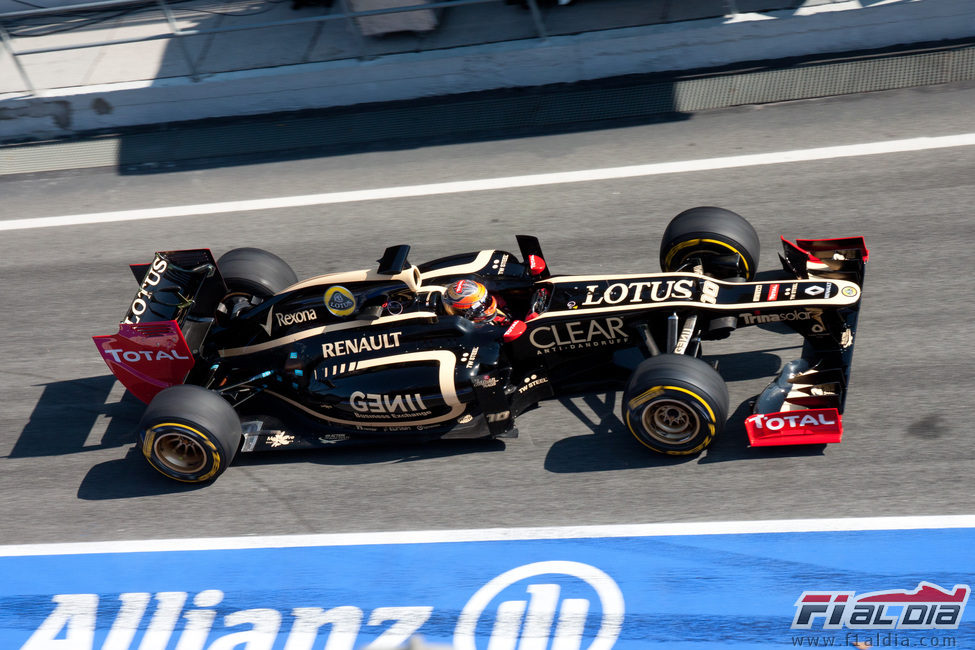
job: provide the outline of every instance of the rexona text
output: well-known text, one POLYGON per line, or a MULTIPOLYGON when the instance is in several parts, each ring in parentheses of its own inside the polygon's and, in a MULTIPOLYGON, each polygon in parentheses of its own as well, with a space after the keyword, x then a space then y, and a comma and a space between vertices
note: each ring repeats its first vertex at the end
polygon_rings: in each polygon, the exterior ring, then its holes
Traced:
POLYGON ((275 315, 278 326, 287 326, 317 320, 317 313, 312 309, 306 309, 290 314, 283 314, 277 313, 275 315))

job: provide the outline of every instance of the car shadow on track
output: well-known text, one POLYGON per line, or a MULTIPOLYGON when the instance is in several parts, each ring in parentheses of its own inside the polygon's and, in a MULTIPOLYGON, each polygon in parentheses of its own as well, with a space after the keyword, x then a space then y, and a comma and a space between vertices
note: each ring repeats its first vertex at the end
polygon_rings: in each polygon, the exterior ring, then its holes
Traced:
MULTIPOLYGON (((784 457, 799 457, 823 454, 826 445, 797 445, 754 448, 749 446, 744 420, 752 413, 753 400, 757 398, 757 394, 742 401, 729 417, 724 431, 714 441, 707 451, 698 458, 698 462, 706 464, 748 459, 784 457)), ((710 358, 718 361, 718 368, 726 382, 751 381, 759 379, 771 380, 780 372, 782 361, 781 356, 770 353, 791 350, 795 351, 787 356, 789 360, 800 356, 802 346, 790 346, 770 349, 757 353, 751 352, 717 355, 710 358)))
MULTIPOLYGON (((505 445, 502 440, 483 439, 479 440, 447 440, 413 443, 362 443, 358 445, 326 449, 273 451, 238 454, 230 468, 272 465, 287 465, 299 463, 335 466, 350 466, 366 464, 399 463, 418 461, 475 453, 504 451, 505 445)), ((164 477, 148 465, 137 447, 133 446, 124 458, 104 462, 91 467, 78 489, 78 498, 85 500, 109 500, 140 497, 171 493, 188 492, 208 487, 209 483, 197 484, 180 483, 164 477)))
POLYGON ((42 393, 27 422, 14 444, 8 458, 44 458, 130 447, 125 458, 96 464, 87 472, 78 490, 79 499, 93 500, 145 496, 194 489, 167 479, 148 467, 135 445, 137 424, 146 405, 125 390, 116 401, 111 395, 117 387, 114 375, 104 375, 44 384, 42 393))
POLYGON ((555 473, 576 473, 667 466, 681 464, 694 459, 686 456, 666 456, 655 454, 643 448, 629 433, 616 413, 620 396, 618 391, 588 395, 578 398, 563 398, 559 400, 562 406, 591 430, 591 434, 574 436, 556 441, 550 448, 544 463, 545 470, 555 473), (588 413, 582 409, 583 405, 588 407, 588 413))
MULTIPOLYGON (((196 490, 206 485, 174 483, 148 467, 135 445, 135 428, 145 405, 125 391, 117 401, 109 401, 116 379, 109 375, 45 384, 43 393, 11 451, 9 458, 45 457, 131 446, 125 457, 97 464, 89 470, 78 489, 78 498, 85 500, 121 499, 196 490)), ((647 451, 630 435, 617 415, 620 397, 617 391, 559 400, 564 409, 587 427, 592 433, 556 440, 547 453, 543 467, 553 473, 571 473, 679 465, 687 462, 714 463, 750 458, 822 455, 823 446, 754 449, 748 447, 743 421, 750 413, 749 399, 738 405, 724 431, 704 454, 696 456, 663 456, 647 451)), ((446 440, 421 443, 374 443, 320 450, 254 453, 237 456, 234 466, 271 465, 281 463, 313 463, 336 466, 409 462, 476 453, 505 451, 504 440, 446 440)), ((718 362, 720 371, 728 382, 747 381, 774 376, 782 361, 772 350, 709 356, 718 362)))
MULTIPOLYGON (((306 450, 257 452, 249 454, 238 454, 230 468, 270 465, 303 463, 335 466, 389 463, 402 463, 476 453, 504 451, 505 445, 503 440, 438 440, 418 443, 366 443, 356 446, 306 450)), ((137 447, 133 446, 124 457, 97 464, 89 470, 78 489, 78 498, 88 501, 123 499, 194 491, 207 487, 210 483, 180 483, 167 478, 150 467, 137 447)))
POLYGON ((10 453, 9 458, 55 456, 124 446, 134 443, 134 429, 145 405, 126 391, 117 403, 108 401, 116 380, 112 374, 45 384, 42 394, 10 453), (93 433, 102 421, 107 422, 98 442, 90 444, 93 433))
MULTIPOLYGON (((312 463, 334 466, 408 462, 454 456, 462 454, 503 451, 505 446, 502 440, 447 440, 424 443, 372 444, 365 443, 360 446, 328 449, 260 452, 237 455, 230 468, 281 464, 312 463)), ((79 487, 78 498, 85 500, 109 500, 140 497, 162 494, 187 492, 205 488, 210 484, 185 484, 168 479, 151 468, 144 459, 139 449, 133 447, 124 458, 101 463, 91 468, 79 487)))
POLYGON ((194 491, 206 485, 199 484, 180 483, 167 478, 150 467, 137 447, 133 445, 123 458, 104 462, 95 465, 87 472, 78 489, 77 495, 79 499, 92 501, 124 499, 194 491))
POLYGON ((749 447, 744 421, 752 412, 752 397, 741 403, 736 410, 729 418, 724 432, 716 438, 705 454, 700 455, 697 460, 701 464, 709 464, 749 459, 818 456, 823 455, 826 445, 796 445, 772 447, 749 447))
POLYGON ((497 452, 506 450, 504 440, 492 439, 455 440, 436 440, 417 442, 371 442, 367 441, 324 449, 256 452, 237 456, 234 462, 235 466, 271 465, 286 462, 301 462, 332 466, 349 466, 388 463, 403 463, 443 458, 474 453, 497 452))
MULTIPOLYGON (((112 391, 117 388, 115 376, 103 375, 44 384, 41 396, 11 450, 8 458, 36 458, 58 456, 125 447, 130 447, 125 457, 96 464, 87 472, 78 490, 78 498, 85 500, 121 499, 195 490, 206 485, 179 483, 166 478, 147 465, 136 445, 136 428, 145 405, 125 390, 116 402, 112 397, 112 391)), ((448 440, 409 444, 396 443, 364 445, 322 450, 275 452, 238 455, 233 465, 253 465, 302 462, 336 465, 351 465, 373 463, 405 462, 487 451, 503 451, 505 446, 502 440, 448 440)))
MULTIPOLYGON (((744 421, 751 413, 753 395, 741 402, 729 417, 724 430, 703 454, 684 456, 668 456, 654 453, 644 448, 628 431, 618 415, 620 395, 616 391, 575 398, 563 398, 559 400, 563 407, 591 430, 592 434, 569 437, 555 442, 551 447, 545 461, 545 470, 557 473, 569 473, 672 466, 690 462, 709 463, 768 457, 822 455, 824 446, 819 445, 759 448, 749 448, 744 421)), ((778 348, 774 350, 708 356, 707 361, 716 361, 721 374, 727 382, 749 381, 775 377, 783 360, 773 352, 792 348, 778 348)))

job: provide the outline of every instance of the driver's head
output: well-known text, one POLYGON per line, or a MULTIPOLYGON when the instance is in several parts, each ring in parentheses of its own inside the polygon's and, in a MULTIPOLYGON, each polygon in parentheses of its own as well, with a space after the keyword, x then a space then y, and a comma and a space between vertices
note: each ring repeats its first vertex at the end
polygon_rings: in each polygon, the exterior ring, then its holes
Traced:
POLYGON ((497 300, 489 294, 485 286, 477 281, 464 279, 451 283, 443 293, 442 301, 446 312, 451 315, 463 316, 476 323, 488 321, 494 318, 497 312, 497 300))

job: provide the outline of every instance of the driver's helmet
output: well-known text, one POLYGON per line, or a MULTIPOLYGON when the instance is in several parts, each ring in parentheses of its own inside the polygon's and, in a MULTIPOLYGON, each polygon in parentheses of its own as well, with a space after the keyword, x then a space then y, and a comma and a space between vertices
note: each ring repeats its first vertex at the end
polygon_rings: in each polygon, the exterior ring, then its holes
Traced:
POLYGON ((489 293, 484 285, 474 280, 464 279, 450 284, 443 293, 442 302, 447 313, 453 315, 463 316, 476 323, 492 321, 498 314, 497 300, 489 293))

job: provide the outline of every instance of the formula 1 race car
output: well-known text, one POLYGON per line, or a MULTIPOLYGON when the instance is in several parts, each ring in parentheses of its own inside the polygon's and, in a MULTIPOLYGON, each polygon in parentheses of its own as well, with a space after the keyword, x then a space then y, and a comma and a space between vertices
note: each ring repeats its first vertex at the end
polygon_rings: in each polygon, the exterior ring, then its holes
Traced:
POLYGON ((760 240, 751 225, 736 213, 716 207, 697 207, 679 214, 665 229, 660 250, 662 273, 552 276, 535 236, 517 236, 521 257, 498 249, 454 255, 415 266, 407 261, 409 245, 388 247, 375 269, 323 275, 299 281, 286 262, 261 248, 234 249, 215 260, 207 249, 158 252, 151 263, 131 267, 140 285, 117 334, 93 337, 102 356, 123 386, 148 405, 138 428, 141 451, 155 469, 178 481, 206 483, 224 471, 238 452, 331 446, 346 441, 515 436, 514 418, 547 398, 622 388, 622 421, 645 447, 664 454, 697 454, 721 432, 729 413, 729 392, 720 374, 702 358, 702 342, 723 339, 739 327, 780 322, 805 338, 802 357, 788 363, 756 400, 746 428, 751 446, 839 442, 867 253, 863 237, 783 241, 781 280, 755 282, 760 240), (444 308, 446 287, 465 279, 481 283, 511 317, 505 323, 477 322, 444 308))

